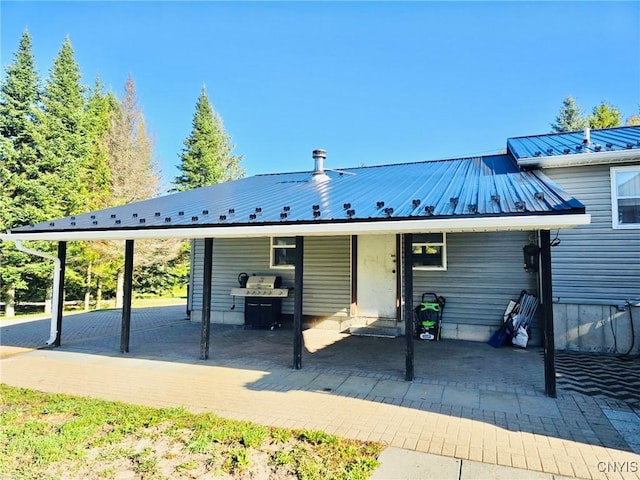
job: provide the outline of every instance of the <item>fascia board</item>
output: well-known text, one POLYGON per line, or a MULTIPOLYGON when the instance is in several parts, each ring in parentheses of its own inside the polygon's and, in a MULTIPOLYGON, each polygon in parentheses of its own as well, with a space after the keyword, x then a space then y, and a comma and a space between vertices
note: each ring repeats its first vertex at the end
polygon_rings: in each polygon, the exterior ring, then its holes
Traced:
POLYGON ((477 232, 521 230, 548 230, 573 227, 590 223, 591 216, 587 214, 560 214, 556 215, 532 215, 493 217, 429 219, 422 219, 370 222, 313 223, 301 224, 224 226, 181 228, 126 230, 78 231, 18 232, 0 235, 0 240, 7 241, 23 240, 80 241, 154 239, 181 238, 187 239, 204 238, 236 238, 282 236, 323 236, 398 233, 443 232, 477 232))
POLYGON ((640 161, 640 149, 634 149, 632 150, 620 150, 601 152, 595 152, 539 157, 533 157, 519 158, 517 162, 520 167, 534 167, 551 168, 612 163, 618 162, 622 163, 636 161, 640 161))

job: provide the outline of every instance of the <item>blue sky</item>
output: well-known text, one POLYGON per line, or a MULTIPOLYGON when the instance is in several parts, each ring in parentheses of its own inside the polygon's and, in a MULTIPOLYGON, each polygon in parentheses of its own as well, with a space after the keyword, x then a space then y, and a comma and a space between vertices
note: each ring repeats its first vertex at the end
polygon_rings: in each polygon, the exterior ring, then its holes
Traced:
POLYGON ((70 37, 85 84, 92 85, 98 74, 106 86, 121 95, 128 74, 133 75, 148 124, 156 139, 156 153, 167 187, 178 172, 179 154, 190 131, 195 104, 203 83, 232 140, 248 174, 311 170, 313 148, 327 149, 327 168, 416 161, 491 153, 505 148, 507 137, 547 133, 566 95, 573 95, 586 112, 605 99, 620 109, 625 117, 638 113, 640 102, 640 2, 200 2, 0 2, 2 67, 12 62, 22 30, 29 29, 41 78, 45 78, 66 35, 70 37))

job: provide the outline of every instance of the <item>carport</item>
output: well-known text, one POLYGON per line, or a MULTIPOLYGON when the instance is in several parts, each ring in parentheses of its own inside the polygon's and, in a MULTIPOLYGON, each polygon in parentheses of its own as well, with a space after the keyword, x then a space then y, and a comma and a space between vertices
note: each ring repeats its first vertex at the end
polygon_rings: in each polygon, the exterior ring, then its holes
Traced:
POLYGON ((58 242, 55 297, 57 308, 52 319, 53 344, 60 345, 62 326, 62 301, 67 241, 82 241, 125 240, 125 294, 122 312, 120 351, 129 352, 134 243, 138 239, 161 238, 204 239, 204 256, 200 350, 201 360, 210 357, 212 272, 214 267, 213 248, 215 239, 279 236, 295 237, 293 337, 293 369, 302 368, 303 340, 302 328, 305 256, 305 239, 313 236, 394 234, 404 253, 401 263, 401 291, 405 292, 400 306, 405 320, 405 380, 415 379, 415 353, 413 331, 413 270, 412 255, 413 235, 431 232, 499 232, 522 231, 535 232, 539 249, 539 288, 542 310, 545 362, 545 392, 555 398, 555 385, 551 272, 551 231, 590 223, 584 206, 539 172, 521 170, 509 155, 324 171, 325 151, 315 150, 315 171, 272 175, 261 175, 103 210, 13 229, 0 237, 5 241, 45 240, 58 242))

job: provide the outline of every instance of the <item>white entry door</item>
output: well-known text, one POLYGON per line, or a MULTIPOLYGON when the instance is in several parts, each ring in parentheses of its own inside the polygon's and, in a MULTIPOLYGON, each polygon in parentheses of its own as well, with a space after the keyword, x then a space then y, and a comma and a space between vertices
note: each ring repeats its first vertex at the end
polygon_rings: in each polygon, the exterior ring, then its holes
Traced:
POLYGON ((387 319, 396 319, 397 312, 396 307, 396 274, 397 270, 396 257, 396 238, 394 234, 386 234, 382 235, 358 235, 357 260, 357 309, 359 317, 387 319))

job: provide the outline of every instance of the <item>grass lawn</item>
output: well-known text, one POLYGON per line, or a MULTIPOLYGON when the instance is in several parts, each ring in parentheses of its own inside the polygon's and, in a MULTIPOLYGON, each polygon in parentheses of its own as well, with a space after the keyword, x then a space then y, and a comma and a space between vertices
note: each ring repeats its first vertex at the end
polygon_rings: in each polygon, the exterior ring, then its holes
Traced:
POLYGON ((267 427, 247 422, 226 420, 211 414, 192 414, 183 409, 158 409, 66 395, 44 393, 0 384, 0 478, 15 479, 204 479, 216 478, 267 479, 367 479, 378 464, 377 458, 383 447, 379 444, 347 440, 318 431, 304 431, 267 427))
MULTIPOLYGON (((186 297, 155 297, 151 298, 132 298, 132 308, 154 307, 180 305, 186 305, 187 302, 186 297)), ((0 315, 0 320, 28 319, 29 318, 37 319, 42 318, 50 318, 52 314, 45 314, 42 310, 34 312, 24 312, 19 307, 15 316, 11 317, 0 315)), ((79 304, 75 306, 66 305, 63 314, 64 316, 80 313, 85 313, 82 305, 79 304)), ((101 310, 111 309, 115 308, 115 299, 110 299, 102 301, 101 310)), ((94 311, 93 305, 90 311, 94 311)))

